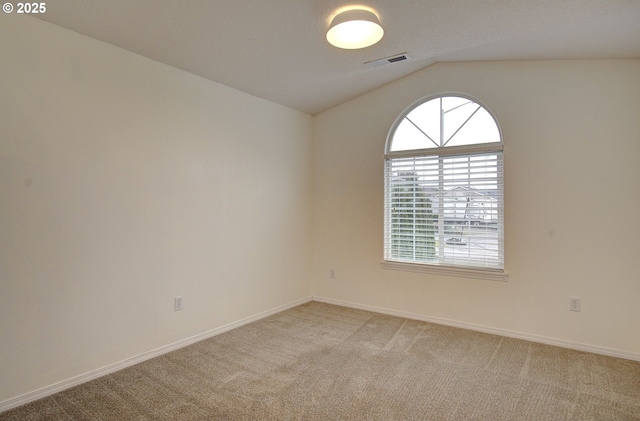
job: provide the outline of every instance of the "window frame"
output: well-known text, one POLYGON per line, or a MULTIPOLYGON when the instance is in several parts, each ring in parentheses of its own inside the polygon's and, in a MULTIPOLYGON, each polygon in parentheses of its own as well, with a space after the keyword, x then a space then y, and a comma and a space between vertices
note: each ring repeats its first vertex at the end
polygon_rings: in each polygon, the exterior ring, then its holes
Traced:
POLYGON ((395 120, 387 135, 384 152, 384 244, 383 259, 380 266, 384 269, 397 270, 431 274, 489 280, 504 281, 508 279, 505 260, 504 209, 504 141, 501 127, 494 113, 481 101, 470 95, 458 92, 440 92, 416 100, 402 111, 395 120), (388 221, 387 208, 387 161, 396 158, 438 156, 442 157, 469 154, 485 154, 495 152, 501 154, 502 167, 501 178, 503 214, 502 212, 501 229, 502 237, 498 239, 502 244, 502 269, 464 266, 452 264, 436 264, 425 262, 393 260, 387 260, 386 252, 388 239, 387 226, 388 221), (411 112, 422 105, 432 100, 445 97, 457 97, 467 99, 482 107, 491 117, 497 128, 499 137, 499 142, 486 143, 456 146, 391 151, 393 140, 398 127, 411 112))

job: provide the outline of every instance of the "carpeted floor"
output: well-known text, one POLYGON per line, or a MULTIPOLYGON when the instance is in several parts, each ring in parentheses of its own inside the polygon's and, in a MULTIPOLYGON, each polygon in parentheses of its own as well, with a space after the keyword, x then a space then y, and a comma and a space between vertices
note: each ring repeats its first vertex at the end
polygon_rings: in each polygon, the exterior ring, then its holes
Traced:
POLYGON ((319 303, 311 302, 21 407, 0 414, 1 420, 377 420, 640 420, 640 363, 487 334, 319 303))

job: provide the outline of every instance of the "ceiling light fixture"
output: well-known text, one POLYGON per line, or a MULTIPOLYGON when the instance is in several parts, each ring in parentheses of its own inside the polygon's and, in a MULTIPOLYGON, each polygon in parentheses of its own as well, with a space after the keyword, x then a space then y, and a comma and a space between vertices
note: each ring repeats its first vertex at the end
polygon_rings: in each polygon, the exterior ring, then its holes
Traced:
POLYGON ((329 43, 339 48, 348 49, 356 49, 368 47, 376 43, 383 37, 384 31, 376 14, 371 11, 362 9, 351 9, 338 14, 333 18, 329 29, 326 36, 329 43))

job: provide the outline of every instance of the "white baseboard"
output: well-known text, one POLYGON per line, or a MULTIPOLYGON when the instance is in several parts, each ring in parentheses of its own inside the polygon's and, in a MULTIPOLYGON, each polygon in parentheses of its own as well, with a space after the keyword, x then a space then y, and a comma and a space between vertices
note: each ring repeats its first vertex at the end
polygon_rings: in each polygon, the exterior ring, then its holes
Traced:
POLYGON ((627 359, 636 361, 640 361, 640 353, 629 352, 598 346, 558 339, 495 328, 441 318, 425 316, 408 312, 394 310, 373 306, 355 303, 318 296, 314 296, 313 301, 321 302, 357 309, 396 316, 404 318, 428 322, 471 330, 508 337, 514 338, 581 351, 627 359))
POLYGON ((13 398, 0 402, 0 413, 5 411, 54 394, 64 390, 142 362, 220 334, 239 327, 300 305, 312 301, 312 297, 307 297, 257 314, 199 334, 181 340, 146 352, 141 354, 71 378, 36 390, 13 398))

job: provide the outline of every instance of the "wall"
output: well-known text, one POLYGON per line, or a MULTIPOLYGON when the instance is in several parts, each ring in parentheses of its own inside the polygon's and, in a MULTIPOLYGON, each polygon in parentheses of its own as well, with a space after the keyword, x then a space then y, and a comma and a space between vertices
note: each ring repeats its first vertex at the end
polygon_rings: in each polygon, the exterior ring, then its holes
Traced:
POLYGON ((314 147, 314 294, 327 300, 415 315, 459 325, 500 332, 640 359, 640 280, 640 226, 637 222, 640 194, 640 60, 621 61, 574 61, 457 63, 440 63, 316 116, 314 147), (469 94, 483 102, 495 113, 502 127, 505 145, 505 254, 508 282, 503 282, 430 275, 381 269, 383 250, 383 151, 387 134, 395 118, 414 101, 433 93, 453 91, 469 94), (568 311, 568 296, 581 297, 582 312, 568 311), (335 269, 336 279, 329 279, 329 268, 335 269))
POLYGON ((161 64, 30 17, 1 14, 0 27, 0 402, 310 296, 311 239, 311 117, 161 64), (173 312, 173 296, 183 296, 183 311, 173 312))

